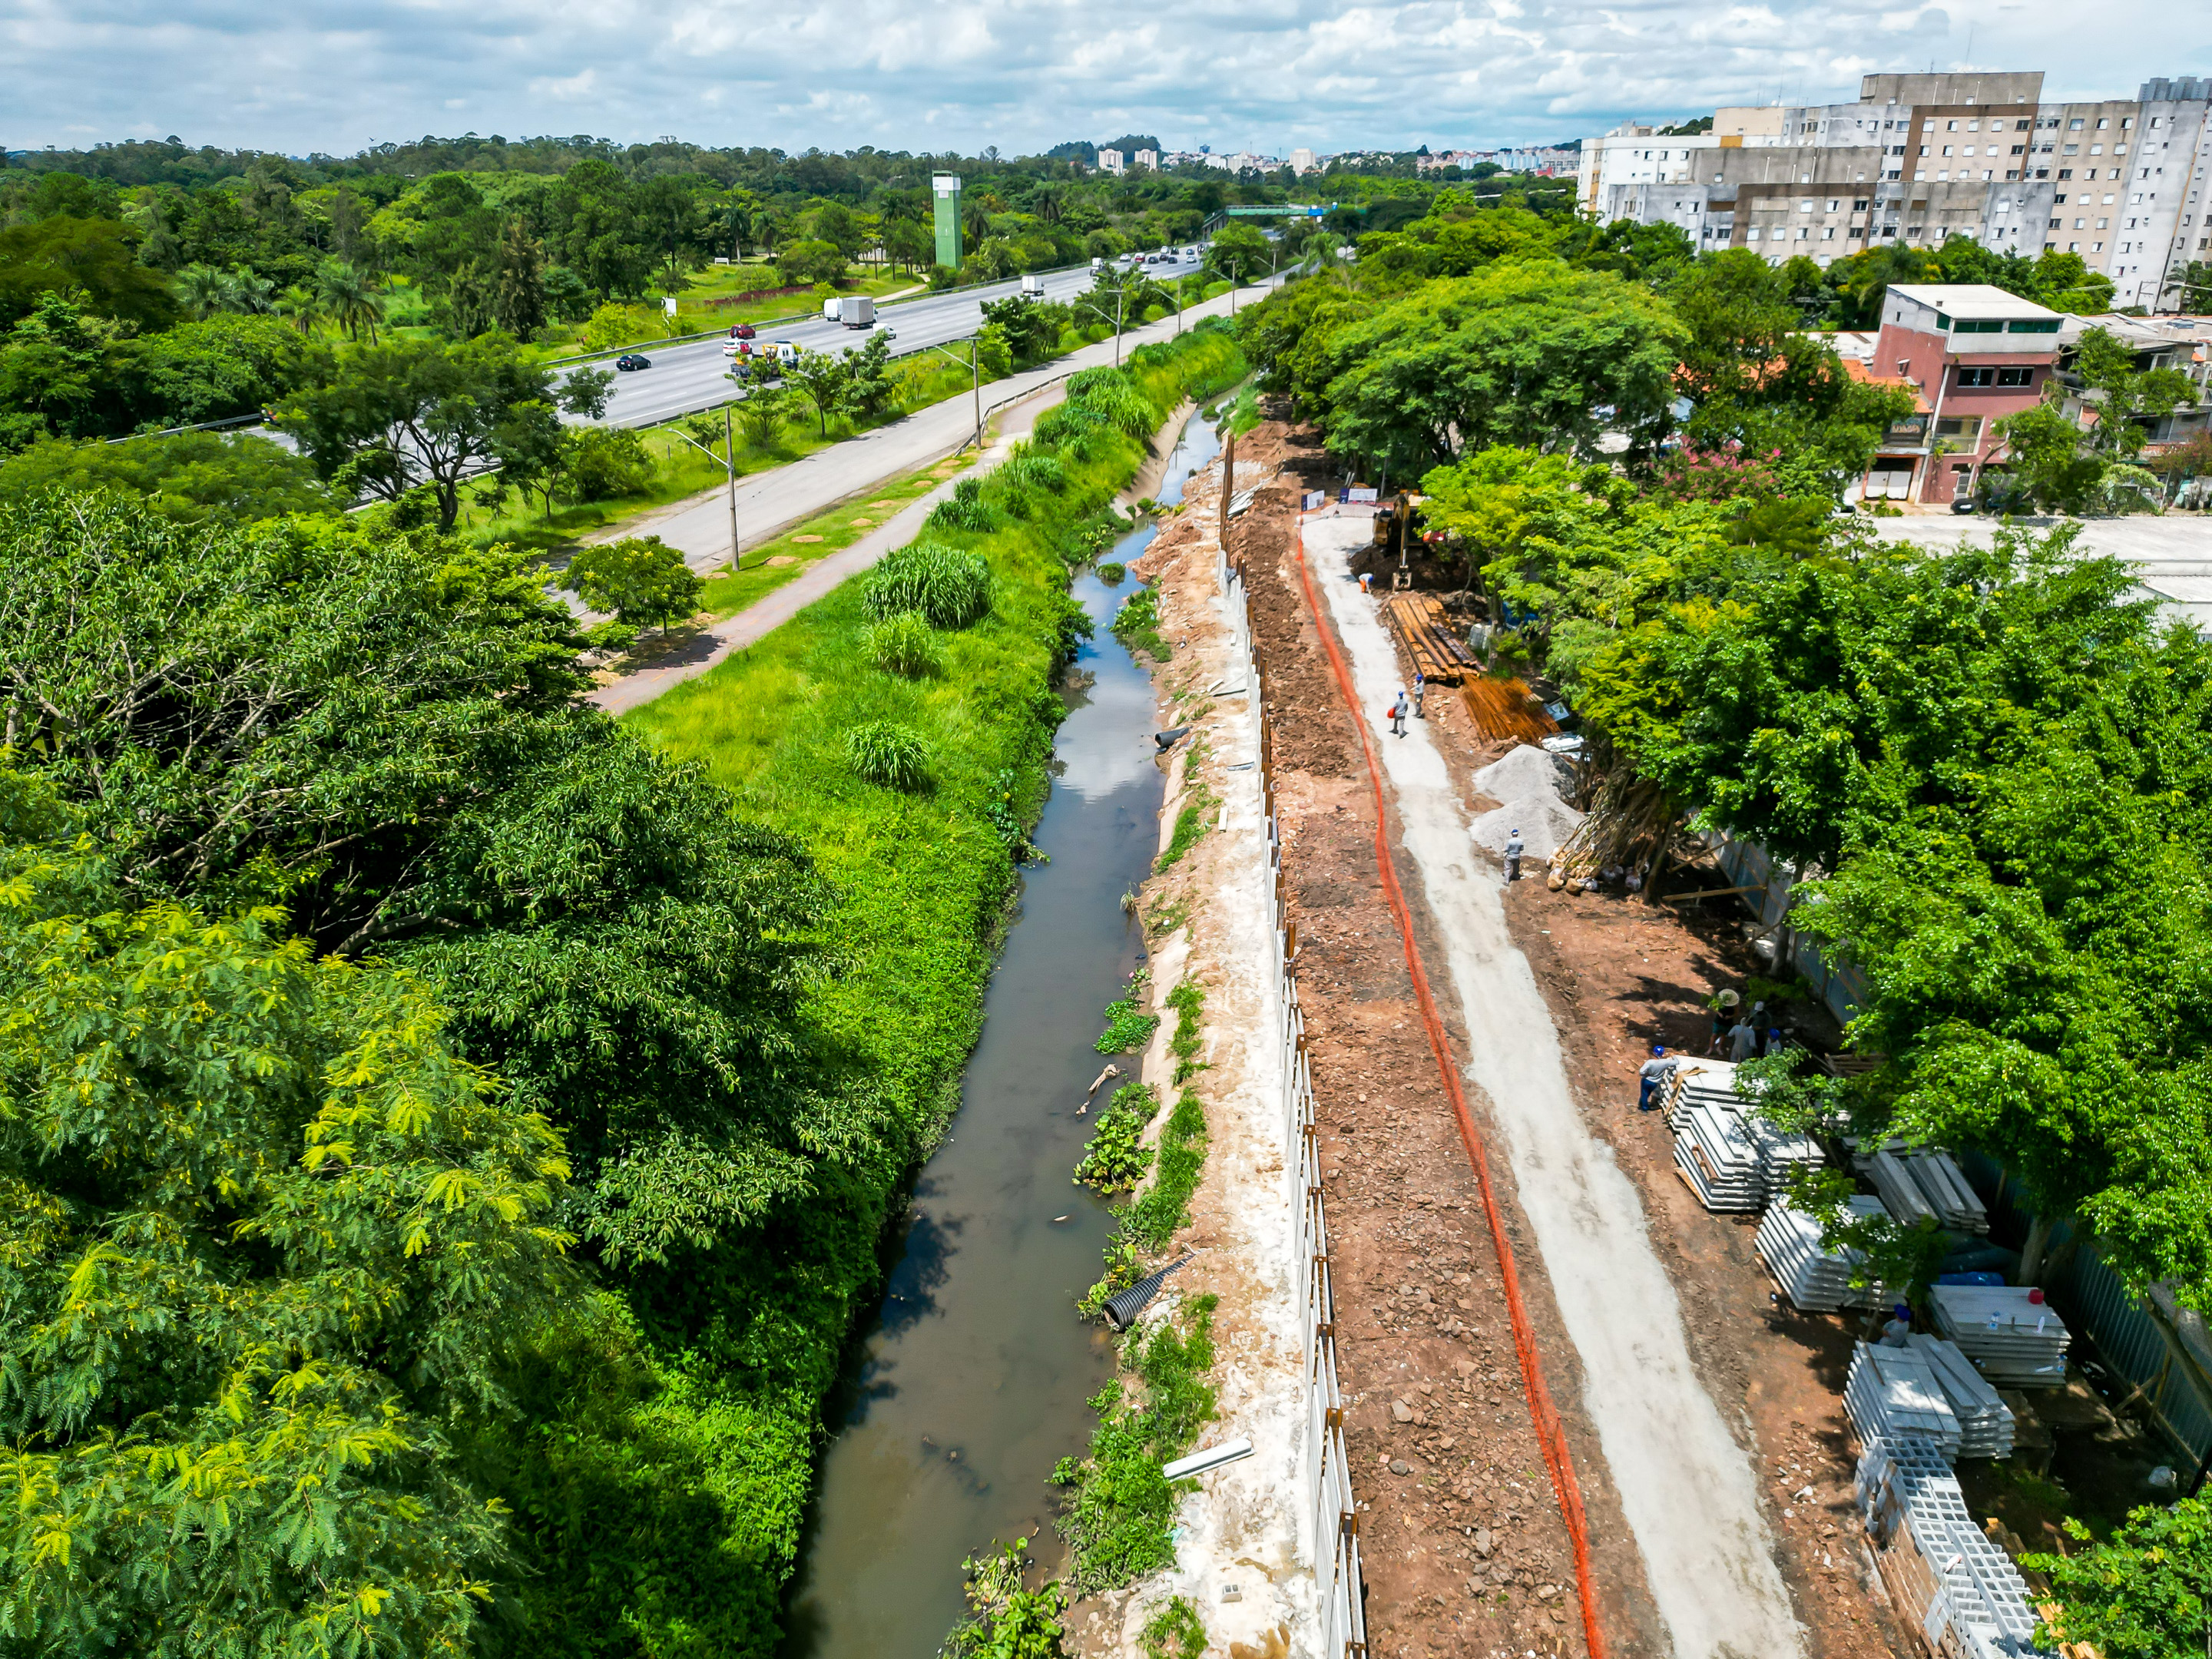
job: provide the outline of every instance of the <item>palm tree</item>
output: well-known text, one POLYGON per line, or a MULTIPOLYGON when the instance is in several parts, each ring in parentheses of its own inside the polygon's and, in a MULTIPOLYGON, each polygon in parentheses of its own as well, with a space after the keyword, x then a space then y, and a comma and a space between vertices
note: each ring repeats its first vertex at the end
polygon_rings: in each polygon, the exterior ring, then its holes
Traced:
POLYGON ((276 303, 276 314, 285 317, 297 331, 304 335, 312 335, 323 319, 325 309, 322 296, 316 289, 304 283, 295 283, 288 288, 276 303))
POLYGON ((375 343, 377 323, 381 319, 383 307, 381 295, 375 283, 356 267, 339 260, 327 260, 318 269, 317 280, 320 298, 327 314, 346 331, 349 339, 358 339, 365 329, 370 344, 375 343))
POLYGON ((222 272, 208 264, 196 262, 183 268, 175 277, 176 295, 184 307, 194 319, 203 320, 227 308, 227 278, 222 272))
POLYGON ((272 280, 261 277, 248 269, 234 268, 223 277, 224 292, 222 310, 240 315, 264 315, 272 313, 276 307, 276 289, 272 280))

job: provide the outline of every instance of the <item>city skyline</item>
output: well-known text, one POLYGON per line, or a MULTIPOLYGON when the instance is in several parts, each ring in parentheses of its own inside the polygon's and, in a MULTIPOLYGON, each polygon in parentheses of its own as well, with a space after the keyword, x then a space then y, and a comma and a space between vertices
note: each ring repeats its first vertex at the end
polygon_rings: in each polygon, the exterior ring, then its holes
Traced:
POLYGON ((588 133, 628 143, 670 135, 708 145, 1022 154, 1130 131, 1158 133, 1169 150, 1345 151, 1541 147, 1637 119, 1663 123, 1728 105, 1823 103, 1847 96, 1863 72, 2054 64, 2051 96, 2092 97, 2150 76, 2212 70, 2212 46, 2182 40, 2169 51, 2142 44, 2167 16, 2142 0, 2117 0, 2087 40, 2069 20, 2014 0, 1885 9, 1865 5, 1753 4, 1717 15, 1668 0, 1626 11, 1571 0, 1461 0, 1330 9, 1294 3, 1221 15, 1133 16, 1110 21, 1072 3, 1017 9, 1000 0, 972 0, 919 14, 877 0, 835 9, 770 3, 738 17, 697 3, 559 8, 493 0, 464 13, 386 3, 342 8, 318 0, 271 16, 203 3, 165 11, 116 1, 5 0, 0 6, 0 58, 17 93, 4 142, 17 149, 179 136, 189 143, 342 154, 422 135, 588 133))

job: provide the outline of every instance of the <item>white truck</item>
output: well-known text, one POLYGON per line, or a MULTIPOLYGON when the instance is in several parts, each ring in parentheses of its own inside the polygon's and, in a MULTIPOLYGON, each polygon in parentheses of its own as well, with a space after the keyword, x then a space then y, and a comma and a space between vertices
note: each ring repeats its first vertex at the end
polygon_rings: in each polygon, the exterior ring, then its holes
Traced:
POLYGON ((841 301, 834 297, 823 301, 823 320, 827 323, 836 323, 841 320, 841 301))
POLYGON ((1023 296, 1029 299, 1042 299, 1044 291, 1042 276, 1029 273, 1022 277, 1020 291, 1023 296))
POLYGON ((875 302, 872 297, 864 296, 845 296, 837 302, 839 319, 846 329, 872 329, 876 324, 875 302))

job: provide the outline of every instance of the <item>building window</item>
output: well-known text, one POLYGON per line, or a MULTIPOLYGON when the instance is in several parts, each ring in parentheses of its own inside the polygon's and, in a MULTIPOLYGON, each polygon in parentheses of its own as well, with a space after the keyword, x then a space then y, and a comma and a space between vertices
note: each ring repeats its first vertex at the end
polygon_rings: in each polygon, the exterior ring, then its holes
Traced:
POLYGON ((2033 368, 2027 366, 1999 367, 1996 372, 1996 384, 2000 387, 2026 387, 2033 384, 2033 368))
MULTIPOLYGON (((1962 387, 1978 387, 1994 385, 1994 368, 1982 367, 1962 367, 1957 372, 1956 384, 1962 387)), ((1957 422, 1948 420, 1939 423, 1939 431, 1945 435, 1957 435, 1953 429, 1957 422)))

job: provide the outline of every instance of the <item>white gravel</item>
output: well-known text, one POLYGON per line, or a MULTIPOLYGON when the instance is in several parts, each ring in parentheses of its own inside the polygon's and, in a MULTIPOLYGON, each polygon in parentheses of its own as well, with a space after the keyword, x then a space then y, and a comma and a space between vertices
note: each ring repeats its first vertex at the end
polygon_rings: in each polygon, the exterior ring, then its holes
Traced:
MULTIPOLYGON (((1583 1372, 1583 1405, 1597 1436, 1676 1659, 1784 1659, 1806 1651, 1760 1508, 1750 1457, 1725 1419, 1691 1361, 1679 1298, 1653 1248, 1636 1184, 1585 1126, 1570 1089, 1548 1008, 1505 923, 1497 873, 1469 855, 1468 830, 1443 760, 1417 723, 1414 737, 1376 743, 1396 799, 1405 840, 1441 936, 1469 1043, 1468 1078, 1488 1098, 1534 1240, 1583 1372)), ((1346 647, 1363 705, 1381 708, 1397 675, 1395 652, 1374 610, 1348 578, 1347 550, 1366 538, 1364 522, 1311 520, 1305 526, 1307 557, 1346 647)))

